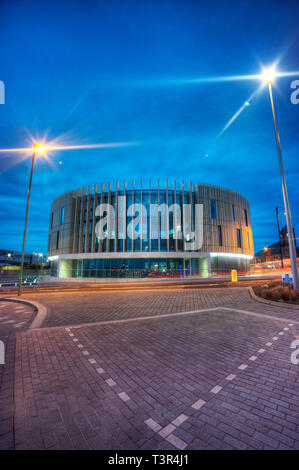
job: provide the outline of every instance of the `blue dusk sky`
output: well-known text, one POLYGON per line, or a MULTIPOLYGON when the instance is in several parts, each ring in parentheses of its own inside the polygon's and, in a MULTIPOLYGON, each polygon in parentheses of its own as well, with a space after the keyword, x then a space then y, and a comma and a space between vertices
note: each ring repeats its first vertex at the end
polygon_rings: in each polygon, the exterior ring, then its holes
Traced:
MULTIPOLYGON (((146 0, 59 1, 1 0, 0 5, 0 79, 5 83, 5 104, 0 104, 0 132, 2 149, 31 146, 30 138, 40 139, 47 135, 47 139, 74 145, 124 142, 135 143, 127 146, 61 151, 57 151, 37 160, 33 179, 26 250, 46 253, 50 206, 53 199, 64 192, 101 182, 145 181, 151 178, 153 187, 157 178, 172 185, 173 180, 209 183, 238 191, 248 199, 251 206, 255 251, 277 240, 275 206, 282 206, 282 194, 269 97, 265 88, 255 95, 235 121, 220 135, 221 130, 261 83, 255 80, 207 81, 203 78, 254 74, 259 73, 261 66, 276 63, 280 71, 299 71, 299 1, 238 1, 146 0)), ((31 160, 20 153, 0 153, 0 182, 1 220, 0 249, 21 250, 27 191, 31 160)), ((296 76, 277 79, 273 88, 289 192, 293 222, 299 237, 299 191, 298 140, 299 106, 291 103, 291 81, 299 78, 299 72, 296 76)))

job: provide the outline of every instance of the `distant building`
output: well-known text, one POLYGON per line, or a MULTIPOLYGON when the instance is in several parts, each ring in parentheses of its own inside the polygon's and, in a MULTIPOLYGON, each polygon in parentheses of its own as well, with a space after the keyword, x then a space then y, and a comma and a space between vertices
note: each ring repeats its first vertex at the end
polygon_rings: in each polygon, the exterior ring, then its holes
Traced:
MULTIPOLYGON (((17 251, 0 249, 0 266, 7 266, 11 265, 20 266, 21 262, 22 253, 17 251)), ((31 254, 25 253, 24 258, 24 266, 30 266, 39 265, 46 262, 46 257, 41 253, 33 253, 31 254)))
MULTIPOLYGON (((1 266, 8 265, 20 265, 21 263, 21 259, 22 253, 11 250, 5 250, 1 249, 0 252, 0 264, 1 266)), ((33 264, 32 263, 32 259, 33 255, 31 254, 25 254, 24 257, 24 264, 29 265, 33 264)))
MULTIPOLYGON (((289 251, 289 246, 288 239, 287 228, 285 225, 280 231, 280 241, 265 247, 261 250, 255 254, 255 263, 261 263, 272 262, 281 260, 281 258, 286 259, 290 258, 289 251)), ((297 255, 297 259, 299 256, 299 248, 296 245, 295 231, 294 236, 297 255)))

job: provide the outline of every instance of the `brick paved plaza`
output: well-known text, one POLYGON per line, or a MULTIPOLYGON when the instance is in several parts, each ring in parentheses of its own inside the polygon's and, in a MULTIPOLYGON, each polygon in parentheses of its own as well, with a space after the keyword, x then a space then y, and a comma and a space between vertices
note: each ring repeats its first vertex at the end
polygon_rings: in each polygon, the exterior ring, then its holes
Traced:
POLYGON ((222 289, 195 288, 145 291, 30 294, 23 295, 48 307, 48 314, 40 329, 27 329, 35 314, 29 305, 21 309, 16 303, 0 302, 0 333, 9 341, 7 363, 0 367, 2 373, 1 394, 7 398, 1 405, 0 440, 2 448, 33 449, 299 449, 299 366, 291 363, 291 343, 299 334, 299 311, 266 305, 253 300, 246 288, 222 289))

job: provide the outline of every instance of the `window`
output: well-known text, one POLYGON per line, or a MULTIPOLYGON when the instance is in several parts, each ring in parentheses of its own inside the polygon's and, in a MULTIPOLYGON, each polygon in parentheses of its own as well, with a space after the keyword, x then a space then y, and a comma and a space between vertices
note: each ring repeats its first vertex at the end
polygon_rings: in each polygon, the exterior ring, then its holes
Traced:
POLYGON ((235 221, 235 207, 236 206, 232 205, 232 211, 233 217, 233 221, 235 221))
POLYGON ((64 222, 64 208, 63 206, 60 210, 60 224, 63 224, 64 222))
POLYGON ((53 226, 53 218, 54 214, 52 211, 51 216, 51 224, 50 225, 52 230, 53 226))
POLYGON ((248 210, 244 209, 245 224, 247 227, 248 225, 248 218, 247 211, 248 210))
POLYGON ((251 246, 250 248, 250 237, 249 232, 247 232, 248 244, 248 248, 250 251, 251 246))
POLYGON ((239 229, 237 229, 237 244, 238 248, 241 248, 242 247, 241 242, 241 230, 239 229))
POLYGON ((210 208, 211 218, 213 219, 217 219, 217 205, 216 200, 210 200, 210 208))
POLYGON ((218 240, 219 246, 222 246, 222 228, 219 224, 218 226, 218 240))
POLYGON ((58 231, 57 230, 56 244, 56 249, 60 248, 59 247, 59 236, 60 232, 58 231))

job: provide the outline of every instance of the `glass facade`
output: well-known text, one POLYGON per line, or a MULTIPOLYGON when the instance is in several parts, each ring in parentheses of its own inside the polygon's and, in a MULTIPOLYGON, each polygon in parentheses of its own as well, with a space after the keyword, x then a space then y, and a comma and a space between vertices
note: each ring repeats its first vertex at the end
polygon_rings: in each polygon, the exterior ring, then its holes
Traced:
POLYGON ((248 218, 247 211, 248 210, 244 209, 244 215, 245 221, 245 225, 248 226, 248 218))
POLYGON ((216 200, 212 199, 210 202, 210 214, 212 219, 217 219, 217 204, 216 200))
POLYGON ((238 248, 242 248, 241 234, 241 230, 239 229, 237 229, 237 244, 238 248))
POLYGON ((63 224, 64 222, 64 210, 65 210, 63 206, 60 210, 60 224, 63 224))
POLYGON ((218 242, 219 246, 222 246, 222 229, 220 225, 218 225, 218 242))
POLYGON ((204 258, 192 258, 188 259, 180 258, 153 258, 99 259, 64 259, 60 260, 60 277, 97 278, 153 278, 157 277, 161 278, 182 277, 188 277, 193 275, 206 277, 207 267, 204 258))
POLYGON ((195 224, 194 199, 187 191, 143 190, 130 190, 118 192, 104 193, 104 198, 97 198, 97 204, 110 202, 114 210, 109 215, 109 210, 101 212, 101 219, 108 219, 102 230, 108 235, 102 240, 95 238, 94 251, 92 246, 93 216, 90 202, 89 211, 89 217, 87 221, 88 199, 85 198, 84 209, 80 208, 78 220, 77 241, 77 252, 153 252, 184 251, 184 232, 186 241, 190 241, 190 234, 195 224), (192 204, 191 215, 192 219, 190 228, 184 218, 183 209, 183 204, 192 204), (79 249, 79 239, 82 231, 82 249, 79 249), (84 216, 81 219, 81 210, 84 210, 84 216), (124 234, 126 227, 128 235, 124 234), (178 235, 176 240, 174 230, 178 235), (127 196, 119 199, 118 196, 127 196), (89 242, 86 247, 86 238, 89 242))

